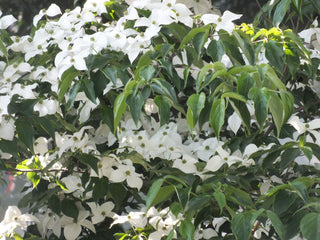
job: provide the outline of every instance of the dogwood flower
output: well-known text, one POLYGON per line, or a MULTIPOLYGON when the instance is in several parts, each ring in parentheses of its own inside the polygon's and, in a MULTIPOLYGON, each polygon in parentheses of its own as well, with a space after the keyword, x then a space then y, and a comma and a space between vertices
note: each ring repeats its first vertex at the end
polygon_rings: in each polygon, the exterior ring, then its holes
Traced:
POLYGON ((220 16, 216 14, 205 14, 201 16, 201 19, 205 25, 209 24, 213 24, 212 23, 216 25, 215 28, 216 32, 217 32, 222 29, 226 31, 230 34, 233 30, 235 25, 232 21, 239 19, 242 15, 240 14, 235 14, 227 10, 227 11, 224 12, 222 16, 220 16))
POLYGON ((78 217, 75 221, 73 218, 63 215, 61 219, 62 226, 64 229, 63 234, 64 232, 64 237, 68 240, 74 240, 80 235, 82 228, 82 226, 90 230, 95 233, 95 228, 92 223, 88 220, 86 218, 90 215, 89 211, 84 210, 80 210, 79 213, 78 217))
POLYGON ((5 29, 9 27, 11 25, 17 21, 17 19, 11 15, 9 15, 3 16, 2 15, 2 11, 0 11, 0 17, 1 15, 0 22, 0 29, 5 29))
POLYGON ((51 99, 45 99, 40 101, 34 105, 34 111, 39 112, 39 116, 42 117, 47 115, 51 115, 56 113, 58 109, 59 105, 58 101, 51 99))
POLYGON ((172 167, 179 169, 183 172, 186 173, 195 173, 197 172, 197 168, 195 164, 195 163, 199 162, 196 159, 186 154, 184 154, 180 160, 180 158, 175 160, 174 161, 172 167))
POLYGON ((113 217, 115 213, 113 212, 112 211, 115 205, 111 202, 106 202, 101 205, 99 205, 94 202, 87 203, 91 209, 91 211, 93 215, 91 218, 92 220, 92 224, 96 224, 103 221, 107 217, 113 217))
POLYGON ((47 10, 45 9, 40 10, 39 14, 35 16, 34 15, 33 21, 33 25, 36 26, 43 16, 53 17, 62 13, 59 6, 53 3, 54 4, 51 4, 47 10))
POLYGON ((30 214, 22 214, 20 210, 15 206, 9 206, 6 211, 5 214, 4 218, 2 222, 0 222, 0 236, 10 236, 18 227, 22 230, 26 230, 27 227, 29 222, 38 222, 39 220, 34 216, 30 214))
POLYGON ((7 140, 12 141, 14 137, 15 127, 14 120, 11 118, 7 116, 3 116, 1 117, 0 126, 0 138, 7 140))
POLYGON ((302 134, 308 132, 312 134, 316 139, 317 142, 320 143, 320 133, 314 129, 319 129, 320 127, 320 119, 316 119, 312 120, 309 122, 305 123, 300 120, 297 116, 292 116, 288 121, 288 123, 294 127, 297 130, 298 134, 302 134))
POLYGON ((231 155, 225 150, 220 146, 218 146, 217 149, 218 155, 216 155, 212 157, 209 159, 205 168, 206 169, 210 171, 214 172, 220 169, 220 167, 224 165, 225 163, 229 165, 227 166, 230 166, 235 163, 240 161, 241 163, 242 159, 241 158, 237 156, 231 155))
POLYGON ((132 161, 129 159, 124 159, 126 160, 122 160, 121 163, 116 170, 112 171, 110 175, 109 179, 114 182, 121 182, 126 181, 129 187, 130 186, 132 188, 137 188, 139 191, 143 184, 143 182, 141 178, 141 174, 136 173, 132 161))

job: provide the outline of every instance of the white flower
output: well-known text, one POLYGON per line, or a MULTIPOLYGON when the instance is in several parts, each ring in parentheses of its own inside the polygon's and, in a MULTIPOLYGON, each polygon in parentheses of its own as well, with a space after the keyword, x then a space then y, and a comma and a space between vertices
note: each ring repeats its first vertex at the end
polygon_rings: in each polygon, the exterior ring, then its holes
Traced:
POLYGON ((292 116, 288 121, 288 123, 294 127, 300 135, 306 132, 307 132, 311 133, 316 139, 317 143, 320 144, 320 133, 314 129, 319 129, 320 127, 320 118, 312 120, 311 121, 307 123, 303 123, 297 116, 292 116))
POLYGON ((6 116, 2 116, 1 118, 0 125, 0 138, 7 140, 12 141, 14 137, 15 128, 14 121, 12 118, 6 116))
POLYGON ((219 143, 217 139, 215 138, 209 138, 203 141, 198 144, 197 145, 194 150, 198 158, 204 161, 208 161, 211 156, 215 154, 217 148, 219 143))
POLYGON ((37 224, 37 226, 42 236, 43 237, 45 237, 47 233, 48 235, 48 230, 52 230, 53 233, 58 237, 60 237, 61 233, 61 221, 60 217, 48 209, 43 215, 39 215, 38 217, 39 221, 37 224))
POLYGON ((129 214, 125 215, 120 215, 122 216, 115 214, 113 217, 114 221, 111 226, 115 225, 116 224, 122 224, 127 222, 130 223, 131 226, 135 228, 144 228, 147 224, 147 218, 145 212, 141 211, 130 211, 129 214))
POLYGON ((129 187, 130 186, 132 188, 137 188, 139 191, 143 184, 142 178, 141 180, 141 174, 136 173, 132 162, 130 159, 126 159, 122 161, 121 162, 121 163, 116 170, 112 171, 110 175, 109 179, 114 182, 121 182, 126 181, 129 187))
POLYGON ((15 229, 17 228, 21 228, 22 230, 26 230, 27 227, 29 222, 38 222, 38 219, 34 216, 30 214, 22 214, 20 210, 15 206, 9 206, 5 213, 4 219, 3 220, 0 224, 0 236, 8 235, 12 234, 15 229))
POLYGON ((178 159, 174 160, 172 167, 179 169, 183 172, 186 173, 195 173, 197 172, 197 168, 195 164, 195 163, 199 162, 196 159, 186 154, 185 153, 182 157, 182 159, 178 159))
POLYGON ((112 218, 114 214, 114 212, 111 212, 115 205, 111 202, 106 202, 101 205, 99 205, 93 202, 91 202, 87 204, 90 206, 92 214, 93 214, 92 219, 92 224, 96 224, 103 221, 106 217, 110 217, 112 218))
POLYGON ((53 3, 54 4, 51 4, 47 10, 44 9, 40 10, 39 14, 34 17, 33 20, 33 25, 36 26, 37 26, 37 24, 41 18, 45 15, 50 16, 48 17, 53 17, 62 13, 59 6, 53 3))
POLYGON ((210 171, 214 172, 220 169, 220 167, 227 163, 229 167, 230 166, 235 163, 240 161, 241 163, 242 159, 236 156, 231 155, 220 146, 218 146, 217 149, 218 155, 216 155, 212 157, 209 159, 205 168, 206 169, 210 171))
POLYGON ((78 217, 76 221, 72 218, 67 216, 62 216, 61 221, 62 225, 64 228, 64 235, 66 239, 67 240, 75 240, 80 234, 82 230, 82 226, 90 230, 95 233, 95 229, 93 225, 90 221, 86 219, 89 215, 89 211, 84 210, 80 210, 79 213, 78 217))
POLYGON ((48 139, 47 139, 44 137, 41 137, 37 138, 34 142, 34 152, 37 154, 43 155, 48 152, 48 139))
MULTIPOLYGON (((7 15, 0 18, 0 29, 5 29, 9 27, 11 25, 17 21, 17 19, 11 15, 7 15)), ((0 10, 0 15, 1 17, 2 13, 0 10)))
POLYGON ((233 30, 235 25, 234 24, 232 21, 239 19, 242 15, 240 14, 235 14, 227 10, 228 11, 225 11, 221 17, 219 15, 215 14, 206 14, 202 15, 201 19, 205 25, 213 23, 216 24, 215 30, 218 32, 221 28, 222 29, 226 31, 230 34, 233 30))
POLYGON ((45 99, 40 101, 34 105, 34 111, 35 111, 39 112, 39 116, 42 117, 46 115, 51 115, 56 113, 58 109, 59 105, 59 102, 55 100, 51 99, 45 99))
POLYGON ((87 0, 84 5, 83 10, 86 11, 90 11, 95 12, 99 15, 101 15, 103 13, 107 13, 107 8, 106 10, 105 2, 107 2, 110 0, 87 0))
POLYGON ((73 175, 69 175, 69 176, 62 178, 61 181, 67 186, 65 187, 69 190, 67 192, 71 193, 76 191, 83 192, 84 192, 84 189, 82 185, 81 178, 78 176, 73 175))
POLYGON ((158 108, 156 104, 155 104, 153 99, 149 98, 146 101, 145 106, 144 104, 144 109, 147 115, 149 115, 154 114, 158 112, 158 108))

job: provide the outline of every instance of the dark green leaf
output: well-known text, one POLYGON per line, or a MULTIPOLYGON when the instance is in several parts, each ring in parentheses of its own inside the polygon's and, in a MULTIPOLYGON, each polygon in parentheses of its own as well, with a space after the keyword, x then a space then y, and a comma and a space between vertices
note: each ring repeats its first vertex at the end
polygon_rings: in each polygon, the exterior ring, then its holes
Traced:
POLYGON ((114 132, 114 119, 113 110, 111 108, 104 105, 101 105, 101 110, 102 118, 103 122, 107 124, 111 131, 114 132))
POLYGON ((201 54, 201 51, 204 45, 207 40, 208 35, 208 31, 204 32, 200 32, 195 35, 192 41, 193 43, 193 47, 194 45, 198 58, 199 58, 201 54))
POLYGON ((151 205, 152 206, 156 205, 160 203, 169 199, 175 191, 175 189, 173 185, 166 185, 168 186, 161 187, 158 192, 156 196, 152 202, 151 205))
POLYGON ((277 6, 276 7, 273 17, 273 25, 276 27, 280 26, 279 25, 282 21, 285 16, 287 11, 288 11, 291 1, 292 0, 281 0, 277 6))
POLYGON ((222 214, 223 209, 226 205, 226 200, 225 195, 221 192, 215 192, 213 195, 215 198, 218 204, 220 209, 220 213, 222 214))
POLYGON ((253 88, 251 88, 249 92, 249 98, 253 100, 254 104, 255 114, 257 121, 260 127, 260 132, 262 132, 264 123, 267 117, 268 111, 268 106, 270 98, 270 96, 265 88, 260 89, 255 87, 253 88))
POLYGON ((274 213, 274 212, 267 210, 267 215, 273 226, 275 230, 279 236, 281 240, 284 240, 285 238, 285 231, 284 226, 277 214, 274 213))
POLYGON ((233 35, 235 38, 242 51, 248 60, 250 65, 254 65, 255 63, 255 57, 254 53, 253 48, 250 44, 246 37, 245 33, 241 32, 242 31, 236 32, 238 31, 233 31, 233 35))
POLYGON ((141 93, 139 91, 136 95, 132 94, 131 94, 126 98, 126 102, 129 107, 132 117, 136 125, 137 125, 140 118, 141 111, 144 104, 144 99, 141 93))
POLYGON ((33 151, 33 145, 34 135, 34 131, 31 121, 30 123, 30 119, 25 118, 21 118, 15 121, 16 129, 17 133, 19 138, 32 153, 33 151))
POLYGON ((270 40, 269 42, 265 44, 265 48, 266 48, 265 54, 266 58, 270 61, 271 65, 272 65, 281 72, 283 71, 284 65, 284 51, 282 45, 277 42, 273 40, 270 40))
POLYGON ((61 209, 63 213, 67 216, 71 217, 76 220, 77 220, 79 213, 79 211, 76 205, 75 206, 75 202, 69 199, 63 199, 61 203, 61 209))
POLYGON ((98 165, 99 159, 94 156, 95 155, 84 153, 79 153, 75 155, 80 162, 88 166, 94 170, 97 174, 99 174, 98 169, 98 165))
POLYGON ((221 127, 222 127, 224 123, 225 111, 225 100, 223 99, 217 99, 213 102, 212 107, 210 113, 210 124, 214 131, 218 139, 220 133, 221 127))
POLYGON ((303 237, 307 239, 305 240, 320 240, 320 214, 315 212, 307 214, 303 217, 300 223, 300 227, 303 237))
POLYGON ((193 235, 194 236, 195 227, 193 223, 190 220, 186 219, 182 221, 179 227, 179 232, 184 239, 188 240, 192 240, 194 239, 193 235))
POLYGON ((261 209, 257 211, 252 210, 244 212, 237 213, 233 218, 231 222, 231 227, 233 232, 238 240, 249 240, 250 237, 252 233, 253 226, 257 217, 265 210, 261 209))
POLYGON ((59 86, 59 91, 58 98, 59 102, 61 102, 68 90, 71 85, 71 84, 75 77, 79 75, 79 72, 73 67, 71 67, 62 74, 61 80, 59 86))
POLYGON ((92 102, 96 104, 96 96, 95 92, 94 85, 93 81, 88 78, 84 78, 82 81, 82 86, 85 93, 88 98, 92 102))
POLYGON ((169 101, 163 96, 159 95, 154 98, 154 101, 156 105, 157 105, 159 110, 160 124, 161 126, 169 122, 170 114, 170 106, 171 108, 169 101))
POLYGON ((98 202, 99 199, 107 195, 108 191, 108 181, 104 178, 100 178, 102 179, 97 179, 93 188, 92 196, 94 201, 98 202))
POLYGON ((117 68, 113 67, 109 67, 107 68, 101 69, 101 71, 107 79, 108 79, 115 85, 116 85, 117 79, 117 70, 118 72, 117 68))
POLYGON ((156 69, 151 65, 146 66, 142 67, 139 71, 139 76, 147 82, 149 82, 154 76, 156 72, 156 69))
POLYGON ((194 94, 190 96, 187 102, 188 107, 187 117, 187 121, 190 128, 192 130, 199 118, 201 112, 205 105, 205 103, 206 97, 204 93, 200 93, 202 94, 194 94))
POLYGON ((222 57, 225 53, 224 47, 220 40, 216 41, 218 40, 211 40, 210 44, 208 46, 206 51, 207 55, 211 57, 213 61, 213 62, 220 61, 221 61, 222 57))
POLYGON ((76 96, 80 88, 80 86, 81 82, 79 81, 75 83, 70 90, 68 97, 67 106, 66 104, 67 110, 70 110, 73 106, 76 96))
POLYGON ((163 179, 159 179, 155 181, 154 181, 147 194, 146 203, 146 209, 148 209, 153 206, 153 202, 155 201, 158 194, 160 190, 163 183, 163 179))

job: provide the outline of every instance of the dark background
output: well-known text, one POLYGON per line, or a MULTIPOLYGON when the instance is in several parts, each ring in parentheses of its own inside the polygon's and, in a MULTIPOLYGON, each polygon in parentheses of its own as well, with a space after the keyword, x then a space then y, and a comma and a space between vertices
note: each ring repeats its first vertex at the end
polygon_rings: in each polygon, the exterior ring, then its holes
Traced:
MULTIPOLYGON (((20 20, 19 24, 15 30, 17 31, 18 35, 21 35, 29 33, 32 23, 33 16, 39 13, 40 10, 44 8, 48 8, 52 3, 56 3, 63 10, 70 8, 72 8, 76 5, 81 5, 85 0, 0 0, 0 8, 5 15, 12 14, 20 20)), ((267 0, 212 0, 213 7, 218 9, 222 11, 229 10, 233 12, 243 14, 243 17, 241 19, 242 22, 252 22, 254 17, 258 12, 260 8, 257 3, 258 1, 262 6, 267 0)))

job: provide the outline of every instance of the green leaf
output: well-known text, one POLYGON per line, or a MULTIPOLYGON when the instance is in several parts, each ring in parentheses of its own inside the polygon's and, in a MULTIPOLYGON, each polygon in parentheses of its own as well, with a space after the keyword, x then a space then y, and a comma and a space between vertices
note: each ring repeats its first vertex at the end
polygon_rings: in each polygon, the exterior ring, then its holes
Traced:
POLYGON ((116 98, 114 104, 113 114, 114 116, 114 127, 113 125, 114 132, 114 134, 118 126, 123 114, 125 113, 127 105, 126 103, 126 99, 129 94, 125 92, 121 92, 116 98))
POLYGON ((301 152, 299 148, 289 148, 284 151, 283 152, 281 156, 280 166, 280 170, 282 171, 286 168, 293 162, 294 162, 297 157, 300 156, 301 152))
POLYGON ((249 90, 254 86, 254 81, 252 77, 253 76, 244 72, 243 71, 238 79, 237 84, 237 89, 238 93, 246 98, 248 97, 249 90))
POLYGON ((204 93, 200 93, 202 94, 194 94, 190 96, 187 102, 188 109, 187 116, 187 121, 190 128, 192 130, 199 118, 201 112, 205 105, 205 103, 206 97, 204 93))
POLYGON ((132 94, 131 94, 126 98, 126 102, 129 107, 132 117, 136 125, 137 125, 140 118, 141 111, 144 104, 145 103, 144 98, 140 92, 139 91, 136 95, 132 94))
POLYGON ((118 72, 117 68, 113 67, 109 67, 107 68, 101 69, 101 71, 107 79, 108 79, 115 85, 116 85, 117 79, 117 70, 118 72))
POLYGON ((151 205, 152 206, 156 205, 160 203, 169 199, 175 191, 175 187, 172 185, 166 185, 168 186, 161 187, 158 192, 156 196, 152 202, 151 205))
POLYGON ((109 107, 104 105, 100 105, 101 107, 101 113, 103 122, 106 123, 112 132, 115 132, 114 127, 114 119, 113 110, 109 107))
POLYGON ((107 195, 108 193, 108 181, 104 178, 100 178, 102 179, 97 179, 93 188, 92 195, 93 200, 97 202, 98 202, 99 199, 107 195))
POLYGON ((71 67, 63 73, 61 79, 59 86, 59 91, 58 98, 59 102, 61 102, 68 90, 71 85, 71 84, 75 77, 79 75, 79 72, 73 67, 71 67))
POLYGON ((257 211, 254 210, 237 213, 233 218, 231 222, 231 226, 232 230, 235 235, 237 240, 249 240, 250 237, 252 233, 252 229, 257 218, 264 210, 265 209, 261 209, 257 211))
POLYGON ((188 32, 188 33, 183 39, 179 47, 179 49, 182 49, 182 47, 193 40, 198 33, 207 33, 207 35, 210 27, 211 26, 207 25, 199 28, 194 28, 188 32))
POLYGON ((304 202, 307 203, 309 202, 309 198, 308 194, 307 187, 303 181, 299 181, 299 179, 297 179, 291 183, 290 184, 291 187, 304 202))
POLYGON ((246 103, 246 99, 241 95, 237 93, 233 92, 226 92, 222 94, 221 98, 230 98, 238 100, 242 102, 246 103))
POLYGON ((249 194, 242 190, 238 188, 234 187, 230 185, 224 185, 225 189, 225 195, 227 199, 228 200, 232 201, 237 204, 247 207, 252 208, 254 207, 254 205, 251 198, 249 194))
POLYGON ((63 213, 67 216, 71 217, 76 220, 77 220, 79 214, 79 210, 78 209, 76 206, 74 201, 69 199, 63 199, 61 203, 61 209, 63 213))
POLYGON ((320 214, 315 212, 307 214, 303 217, 300 223, 300 227, 303 237, 308 240, 320 240, 320 214))
POLYGON ((33 151, 34 134, 34 130, 32 124, 29 119, 22 117, 15 121, 16 129, 17 133, 19 138, 32 153, 33 151))
POLYGON ((190 220, 186 219, 182 221, 179 227, 179 232, 184 239, 188 240, 192 240, 195 238, 193 238, 195 230, 195 226, 194 225, 190 220))
POLYGON ((8 58, 8 54, 7 49, 4 44, 1 38, 0 39, 0 50, 6 58, 7 60, 8 58))
POLYGON ((147 82, 149 82, 154 76, 156 72, 156 69, 151 65, 146 66, 142 67, 139 71, 139 76, 147 82))
POLYGON ((277 214, 274 213, 274 212, 267 210, 267 215, 273 226, 276 232, 279 236, 281 240, 284 240, 285 238, 285 231, 284 226, 277 214))
POLYGON ((262 132, 264 123, 267 118, 268 112, 268 106, 270 98, 270 96, 266 89, 264 88, 261 89, 254 87, 250 89, 249 94, 249 98, 253 100, 254 104, 255 114, 257 121, 260 127, 260 132, 262 132))
POLYGON ((158 194, 160 190, 164 180, 163 179, 159 179, 155 181, 154 181, 151 186, 147 194, 146 201, 146 208, 147 210, 151 207, 153 206, 153 202, 155 201, 158 194))
POLYGON ((287 11, 288 11, 291 1, 292 0, 281 0, 277 6, 274 13, 273 18, 273 25, 276 27, 280 26, 279 25, 282 21, 285 16, 287 11))
POLYGON ((97 174, 99 174, 98 169, 98 165, 99 159, 94 156, 95 155, 84 153, 79 153, 75 155, 75 156, 80 162, 88 166, 94 170, 97 174))
POLYGON ((284 113, 282 102, 281 100, 276 93, 272 92, 268 94, 270 94, 269 108, 273 118, 275 124, 277 129, 277 136, 279 137, 281 129, 281 128, 284 123, 283 119, 284 113))
POLYGON ((72 87, 69 92, 68 99, 66 107, 67 107, 67 110, 70 110, 73 106, 76 96, 80 88, 81 82, 79 81, 75 83, 72 87))
POLYGON ((35 172, 28 172, 27 175, 27 179, 33 184, 33 188, 34 188, 39 184, 41 179, 39 175, 35 172))
POLYGON ((204 45, 207 40, 208 35, 208 31, 204 32, 200 32, 195 35, 192 41, 194 47, 196 51, 198 58, 200 57, 201 53, 201 51, 204 45))
POLYGON ((211 41, 208 46, 206 51, 207 55, 211 57, 213 61, 214 62, 221 61, 222 57, 225 53, 224 47, 220 40, 216 41, 218 40, 211 40, 211 41))
POLYGON ((213 195, 217 202, 219 206, 220 210, 220 214, 222 214, 223 208, 227 205, 226 203, 226 199, 225 195, 221 192, 215 192, 213 195))
POLYGON ((154 101, 156 105, 157 105, 159 110, 160 124, 161 126, 169 122, 170 114, 170 106, 171 108, 169 101, 165 98, 167 97, 159 95, 154 98, 154 101))
POLYGON ((266 58, 270 61, 271 65, 272 65, 281 72, 283 71, 284 65, 284 51, 282 45, 277 42, 273 40, 271 40, 265 44, 265 48, 266 48, 265 54, 266 58))
POLYGON ((96 104, 96 96, 95 92, 94 85, 93 81, 88 78, 84 78, 82 81, 82 86, 85 93, 88 98, 92 102, 95 104, 96 104))
POLYGON ((283 121, 285 124, 294 112, 294 98, 292 94, 290 92, 286 91, 280 91, 280 96, 282 103, 284 112, 283 121))
POLYGON ((218 138, 219 138, 220 130, 224 123, 225 113, 225 100, 223 99, 215 99, 215 100, 212 105, 212 107, 210 113, 210 124, 214 131, 217 137, 218 138))
POLYGON ((253 49, 249 42, 250 41, 247 41, 245 33, 241 32, 242 31, 236 32, 238 31, 233 31, 233 35, 238 43, 242 51, 248 60, 250 65, 254 65, 255 63, 255 57, 253 49))
POLYGON ((187 203, 185 211, 188 212, 194 211, 198 211, 204 208, 210 204, 211 202, 212 197, 209 195, 201 195, 197 197, 194 197, 187 203))
POLYGON ((173 202, 170 206, 170 211, 177 217, 179 213, 181 213, 183 211, 183 207, 181 203, 175 202, 173 202))

